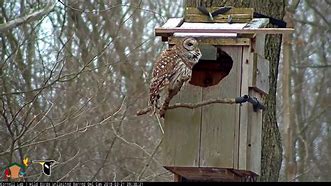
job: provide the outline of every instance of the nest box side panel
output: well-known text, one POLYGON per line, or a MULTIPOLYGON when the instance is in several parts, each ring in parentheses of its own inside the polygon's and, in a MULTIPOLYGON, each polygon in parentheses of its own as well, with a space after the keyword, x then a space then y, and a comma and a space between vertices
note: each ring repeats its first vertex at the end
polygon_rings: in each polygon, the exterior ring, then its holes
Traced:
POLYGON ((256 34, 255 41, 254 40, 252 44, 255 53, 257 53, 261 56, 264 57, 265 53, 265 40, 266 34, 260 33, 261 34, 256 34))
MULTIPOLYGON (((248 111, 250 116, 248 119, 248 126, 247 153, 247 169, 259 175, 260 175, 261 167, 261 157, 262 141, 261 143, 262 137, 262 112, 260 109, 258 112, 254 112, 252 106, 247 109, 249 110, 248 111)), ((259 100, 263 100, 261 94, 250 88, 249 91, 249 95, 255 97, 259 100)))
MULTIPOLYGON (((202 108, 201 138, 200 161, 200 166, 231 168, 237 168, 238 162, 238 142, 239 106, 237 105, 213 104, 202 108)), ((209 87, 203 89, 203 100, 207 100, 213 98, 223 98, 236 97, 240 95, 240 77, 242 54, 242 47, 238 46, 222 46, 221 49, 227 53, 233 59, 233 65, 229 75, 216 85, 209 87)))
MULTIPOLYGON (((239 169, 244 170, 251 171, 257 174, 260 174, 261 158, 261 145, 262 123, 262 111, 260 110, 255 113, 251 104, 242 104, 240 107, 240 122, 239 131, 240 135, 239 142, 239 169)), ((251 53, 251 47, 243 47, 243 56, 241 76, 241 95, 249 95, 255 97, 259 100, 262 100, 261 92, 257 91, 256 87, 251 87, 252 83, 254 82, 254 78, 256 74, 256 62, 257 61, 253 60, 257 53, 251 53)))
MULTIPOLYGON (((162 145, 163 159, 163 165, 168 166, 198 166, 198 159, 200 140, 200 130, 201 112, 201 108, 194 109, 180 108, 169 110, 168 109, 165 115, 164 126, 164 137, 162 145)), ((181 91, 172 99, 170 105, 178 102, 185 103, 195 103, 201 101, 201 87, 197 87, 186 83, 186 85, 182 87, 181 91)))
POLYGON ((251 87, 252 87, 257 91, 263 94, 268 94, 269 90, 269 61, 267 60, 262 56, 256 53, 255 52, 252 56, 253 66, 253 74, 251 87))
MULTIPOLYGON (((248 145, 247 141, 248 135, 248 122, 249 114, 248 110, 251 105, 247 104, 242 104, 240 107, 240 112, 239 133, 239 169, 242 170, 247 170, 247 151, 248 145)), ((242 60, 241 65, 242 69, 240 74, 241 82, 241 89, 240 94, 243 95, 248 95, 249 93, 249 85, 252 84, 252 77, 253 63, 251 59, 251 48, 252 47, 248 46, 247 47, 243 47, 242 60)))

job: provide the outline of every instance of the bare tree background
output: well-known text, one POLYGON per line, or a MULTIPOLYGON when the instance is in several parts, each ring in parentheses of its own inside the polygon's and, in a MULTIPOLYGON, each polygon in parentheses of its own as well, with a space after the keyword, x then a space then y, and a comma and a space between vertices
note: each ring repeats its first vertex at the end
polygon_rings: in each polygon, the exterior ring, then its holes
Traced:
POLYGON ((150 160, 154 149, 160 141, 160 132, 155 118, 149 116, 135 117, 136 109, 147 105, 146 98, 153 60, 163 47, 159 39, 154 38, 154 27, 161 25, 171 16, 181 16, 183 7, 182 2, 174 1, 170 2, 117 0, 111 1, 42 1, 27 0, 25 1, 1 1, 1 55, 0 77, 1 85, 0 166, 3 167, 11 162, 21 162, 25 155, 32 159, 54 159, 60 162, 54 169, 51 177, 42 176, 39 165, 32 165, 27 169, 28 180, 39 181, 82 181, 167 180, 169 175, 160 165, 157 155, 150 160), (14 26, 2 26, 10 23, 18 23, 14 26), (46 14, 36 15, 37 10, 46 14), (35 14, 34 20, 25 17, 30 17, 35 14), (51 13, 45 12, 51 9, 51 13))
POLYGON ((284 39, 283 50, 283 63, 280 75, 282 82, 279 86, 278 107, 278 111, 284 146, 284 158, 281 181, 330 181, 331 167, 330 161, 331 159, 331 102, 330 98, 331 88, 331 52, 330 48, 331 32, 331 2, 327 0, 318 1, 306 0, 293 0, 288 3, 286 16, 286 20, 290 26, 294 26, 296 30, 294 34, 284 39))
MULTIPOLYGON (((162 135, 155 118, 148 115, 136 117, 134 112, 147 105, 148 89, 151 69, 155 58, 165 46, 159 39, 154 37, 154 27, 162 25, 169 17, 182 17, 184 1, 127 0, 97 1, 62 0, 50 1, 20 0, 22 1, 0 1, 0 101, 0 168, 12 162, 21 162, 26 155, 31 159, 54 159, 60 162, 54 168, 50 177, 42 175, 40 165, 32 164, 27 170, 27 181, 171 181, 173 176, 161 167, 158 146, 162 139, 162 135)), ((331 135, 330 91, 331 83, 330 74, 330 62, 331 2, 327 0, 318 1, 306 0, 292 1, 288 3, 287 15, 297 31, 289 38, 284 39, 284 45, 288 45, 289 62, 290 70, 287 80, 283 78, 282 68, 279 77, 283 82, 279 83, 278 110, 278 119, 282 134, 284 144, 284 155, 291 155, 284 158, 280 181, 330 181, 331 135), (291 113, 286 121, 284 108, 290 109, 291 113), (282 93, 285 86, 289 87, 287 94, 282 93), (286 98, 290 104, 285 104, 286 98)), ((284 60, 287 54, 283 49, 284 60)))

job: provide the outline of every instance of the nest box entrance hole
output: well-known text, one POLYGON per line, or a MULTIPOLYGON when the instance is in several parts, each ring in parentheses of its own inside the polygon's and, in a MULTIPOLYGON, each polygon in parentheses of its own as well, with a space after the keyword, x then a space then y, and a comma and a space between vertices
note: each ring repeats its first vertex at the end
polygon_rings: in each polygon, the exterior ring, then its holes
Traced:
POLYGON ((231 57, 226 52, 222 50, 220 46, 206 45, 201 45, 199 47, 202 53, 202 56, 197 64, 193 67, 191 79, 189 83, 196 86, 205 87, 212 86, 217 84, 230 73, 231 70, 233 65, 233 61, 231 57))

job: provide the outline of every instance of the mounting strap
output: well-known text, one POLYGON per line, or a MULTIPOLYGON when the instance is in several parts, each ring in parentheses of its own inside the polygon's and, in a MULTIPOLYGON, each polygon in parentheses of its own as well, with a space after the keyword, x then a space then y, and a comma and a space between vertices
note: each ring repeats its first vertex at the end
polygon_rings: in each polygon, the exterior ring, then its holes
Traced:
POLYGON ((235 102, 237 103, 241 103, 239 104, 243 103, 248 102, 252 104, 253 106, 254 113, 255 111, 256 113, 259 109, 264 110, 265 110, 265 106, 255 97, 252 97, 248 95, 243 95, 245 96, 235 98, 235 102))

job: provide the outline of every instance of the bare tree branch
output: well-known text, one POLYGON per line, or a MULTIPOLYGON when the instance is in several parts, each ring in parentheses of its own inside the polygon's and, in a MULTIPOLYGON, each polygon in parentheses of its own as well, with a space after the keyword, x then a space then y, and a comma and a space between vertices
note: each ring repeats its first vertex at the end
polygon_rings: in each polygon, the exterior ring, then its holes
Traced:
MULTIPOLYGON (((200 107, 208 105, 217 103, 228 104, 236 104, 235 98, 220 98, 216 99, 211 99, 204 101, 196 103, 176 103, 167 107, 167 110, 171 109, 182 108, 194 109, 200 107)), ((137 112, 136 114, 137 116, 146 114, 151 111, 151 107, 148 107, 138 111, 137 112)))
POLYGON ((140 181, 141 181, 141 178, 146 170, 150 165, 150 163, 157 151, 162 143, 164 135, 163 137, 163 134, 159 142, 155 148, 154 149, 146 164, 145 165, 138 176, 137 180, 140 181))
POLYGON ((50 0, 49 0, 48 4, 42 9, 38 11, 32 13, 28 15, 23 17, 17 18, 6 23, 0 24, 0 32, 4 32, 24 24, 37 20, 42 17, 46 15, 54 9, 55 5, 55 3, 50 0))

